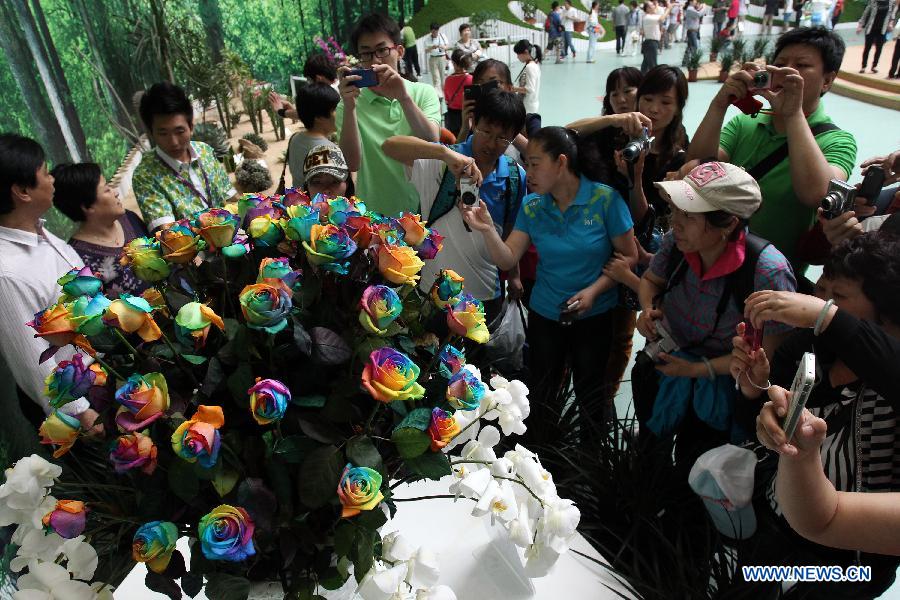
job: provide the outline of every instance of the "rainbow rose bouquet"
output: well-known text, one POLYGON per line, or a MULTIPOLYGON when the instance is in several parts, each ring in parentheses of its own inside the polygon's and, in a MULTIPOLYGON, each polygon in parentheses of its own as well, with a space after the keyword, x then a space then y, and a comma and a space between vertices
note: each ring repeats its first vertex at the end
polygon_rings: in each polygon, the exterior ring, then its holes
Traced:
MULTIPOLYGON (((146 565, 146 587, 172 596, 195 595, 205 586, 208 597, 241 597, 252 581, 280 582, 286 594, 303 598, 357 583, 364 599, 378 597, 402 571, 419 573, 414 587, 425 597, 453 597, 438 581, 433 558, 425 549, 406 553, 397 539, 381 538, 380 528, 398 509, 391 486, 404 481, 446 478, 452 494, 472 499, 473 514, 491 514, 523 548, 530 573, 542 574, 565 549, 578 521, 577 508, 558 496, 552 480, 536 456, 521 446, 501 456, 493 451, 503 435, 523 434, 529 410, 528 391, 521 382, 481 375, 480 348, 489 339, 482 303, 465 293, 463 277, 448 269, 435 281, 420 281, 421 267, 439 253, 444 239, 416 214, 388 216, 373 212, 358 198, 312 197, 289 189, 281 196, 246 195, 232 211, 212 207, 128 246, 122 256, 151 287, 141 296, 106 296, 100 281, 84 268, 61 275, 62 297, 29 323, 52 348, 74 347, 76 354, 53 367, 45 389, 52 411, 35 435, 52 448, 58 466, 48 463, 27 497, 0 489, 0 523, 28 523, 31 529, 14 538, 24 568, 46 535, 63 550, 88 541, 98 554, 96 573, 69 558, 71 584, 81 589, 105 581, 115 584, 137 563, 146 565), (85 397, 99 416, 93 427, 83 425, 68 408, 85 397), (182 536, 193 540, 189 561, 174 544, 182 536)), ((46 541, 45 571, 67 564, 46 541)), ((17 463, 12 476, 38 463, 35 457, 17 463)), ((411 593, 404 575, 391 592, 411 593)))

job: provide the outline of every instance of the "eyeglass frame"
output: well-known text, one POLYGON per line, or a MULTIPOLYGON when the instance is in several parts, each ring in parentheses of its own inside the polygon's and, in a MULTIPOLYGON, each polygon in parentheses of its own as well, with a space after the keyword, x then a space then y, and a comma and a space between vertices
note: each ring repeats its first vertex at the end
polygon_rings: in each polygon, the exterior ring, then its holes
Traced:
POLYGON ((475 126, 474 132, 481 135, 483 137, 489 136, 493 138, 492 143, 496 145, 496 144, 505 142, 504 146, 504 150, 511 146, 514 142, 503 137, 497 136, 475 126))
POLYGON ((397 50, 399 45, 393 45, 391 46, 385 46, 379 47, 370 52, 358 52, 358 58, 361 63, 371 64, 372 60, 376 57, 380 59, 387 58, 390 54, 391 50, 397 50), (386 51, 379 55, 378 52, 386 51), (365 57, 369 54, 368 58, 365 57))

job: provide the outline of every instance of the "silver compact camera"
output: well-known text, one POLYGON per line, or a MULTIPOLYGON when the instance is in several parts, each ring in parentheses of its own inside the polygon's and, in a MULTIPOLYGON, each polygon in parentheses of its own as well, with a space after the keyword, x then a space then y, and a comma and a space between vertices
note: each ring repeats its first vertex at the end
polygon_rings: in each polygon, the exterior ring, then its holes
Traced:
POLYGON ((853 209, 856 193, 856 187, 844 181, 837 179, 831 179, 826 196, 821 200, 821 207, 825 218, 830 220, 848 211, 853 209))
POLYGON ((480 190, 478 186, 475 184, 473 179, 466 177, 464 177, 459 180, 460 187, 459 192, 462 203, 467 206, 473 206, 477 204, 480 190))
POLYGON ((653 361, 659 363, 659 354, 662 353, 670 354, 678 351, 679 348, 671 335, 665 328, 660 321, 656 321, 656 327, 658 338, 648 342, 642 351, 653 361))
POLYGON ((644 127, 640 136, 629 141, 622 150, 622 156, 625 161, 632 163, 636 162, 643 152, 649 151, 651 145, 655 138, 650 136, 648 128, 644 127))

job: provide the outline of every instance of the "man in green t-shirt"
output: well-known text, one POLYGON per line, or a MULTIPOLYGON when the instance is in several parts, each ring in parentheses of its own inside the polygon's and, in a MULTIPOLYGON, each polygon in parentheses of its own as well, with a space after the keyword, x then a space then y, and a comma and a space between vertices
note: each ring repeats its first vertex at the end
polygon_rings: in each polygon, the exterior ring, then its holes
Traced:
POLYGON ((750 227, 757 234, 771 241, 791 262, 799 277, 807 267, 798 260, 798 241, 813 225, 817 208, 826 194, 831 178, 847 180, 855 163, 857 146, 853 135, 837 128, 826 114, 820 99, 830 88, 840 67, 845 48, 843 40, 833 32, 820 28, 798 28, 782 34, 776 43, 774 64, 767 67, 772 79, 772 89, 752 92, 769 101, 771 109, 754 118, 744 113, 733 118, 723 127, 725 114, 732 101, 746 97, 753 88, 753 72, 760 68, 748 63, 743 69, 731 75, 714 98, 689 147, 688 159, 703 159, 711 156, 751 170, 786 143, 788 156, 757 176, 763 197, 762 206, 751 220, 750 227))
POLYGON ((406 75, 412 75, 414 71, 416 79, 421 76, 421 71, 418 58, 418 51, 416 43, 416 36, 411 26, 407 22, 404 26, 404 22, 402 19, 400 23, 402 42, 405 50, 403 58, 406 75))
POLYGON ((370 209, 392 216, 403 211, 418 212, 419 199, 414 187, 408 182, 401 164, 385 156, 381 149, 382 142, 395 135, 408 135, 434 142, 438 140, 441 115, 438 95, 431 85, 406 81, 397 72, 397 66, 405 51, 397 23, 388 17, 377 13, 363 17, 350 38, 363 68, 374 70, 379 85, 359 89, 355 83, 363 78, 357 75, 350 75, 348 67, 341 67, 339 89, 341 100, 336 113, 339 143, 351 171, 358 171, 356 191, 370 209))

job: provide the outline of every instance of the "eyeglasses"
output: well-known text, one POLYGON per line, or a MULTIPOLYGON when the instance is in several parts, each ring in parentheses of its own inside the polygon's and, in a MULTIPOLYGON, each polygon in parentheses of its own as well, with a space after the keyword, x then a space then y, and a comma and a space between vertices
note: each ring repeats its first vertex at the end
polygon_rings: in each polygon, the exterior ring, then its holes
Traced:
POLYGON ((389 56, 391 51, 397 48, 397 46, 386 46, 377 48, 372 52, 359 52, 358 57, 361 62, 372 62, 373 57, 382 58, 389 56))
POLYGON ((485 142, 499 146, 500 146, 504 149, 508 148, 513 142, 507 139, 502 137, 496 136, 486 131, 479 129, 475 129, 475 133, 484 139, 485 142))

